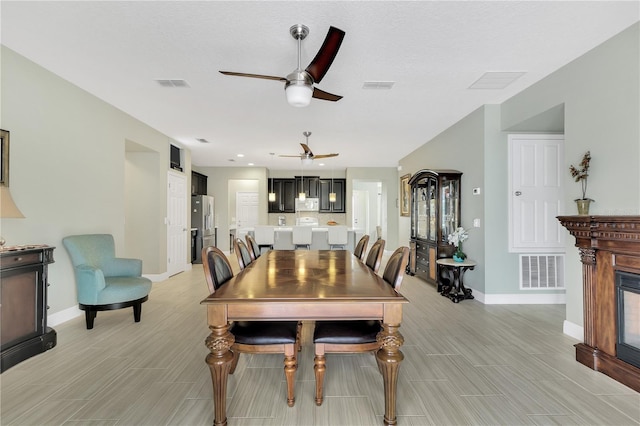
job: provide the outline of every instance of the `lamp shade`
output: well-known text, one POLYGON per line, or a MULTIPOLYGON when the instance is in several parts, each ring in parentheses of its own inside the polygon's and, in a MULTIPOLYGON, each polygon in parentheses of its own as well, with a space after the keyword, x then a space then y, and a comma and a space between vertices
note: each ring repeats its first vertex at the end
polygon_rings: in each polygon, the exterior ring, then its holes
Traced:
POLYGON ((273 192, 269 192, 268 195, 268 201, 271 202, 275 202, 276 200, 276 194, 273 192))
POLYGON ((304 192, 300 192, 299 195, 299 200, 301 201, 305 201, 306 199, 306 193, 304 192))
POLYGON ((312 97, 313 91, 312 87, 307 85, 301 84, 290 84, 285 89, 287 101, 291 106, 298 107, 305 107, 309 105, 312 97))
POLYGON ((24 216, 16 205, 12 198, 9 187, 5 186, 0 186, 0 218, 24 218, 24 216))
POLYGON ((330 194, 329 192, 329 202, 336 202, 336 194, 335 192, 331 192, 330 194))

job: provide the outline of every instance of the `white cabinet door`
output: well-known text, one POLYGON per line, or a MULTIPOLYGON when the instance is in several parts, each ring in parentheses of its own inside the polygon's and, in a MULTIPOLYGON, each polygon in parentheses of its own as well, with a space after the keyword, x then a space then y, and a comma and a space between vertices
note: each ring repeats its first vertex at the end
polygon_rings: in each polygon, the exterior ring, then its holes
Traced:
POLYGON ((513 134, 508 136, 509 150, 509 195, 510 223, 509 248, 511 252, 555 252, 564 251, 564 233, 556 216, 562 214, 563 198, 563 149, 564 136, 556 134, 513 134))

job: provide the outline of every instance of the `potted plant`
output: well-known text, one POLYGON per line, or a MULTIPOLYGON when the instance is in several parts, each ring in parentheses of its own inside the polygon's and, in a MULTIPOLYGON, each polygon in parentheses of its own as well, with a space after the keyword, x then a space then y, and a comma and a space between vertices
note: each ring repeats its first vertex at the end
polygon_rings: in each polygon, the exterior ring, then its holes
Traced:
POLYGON ((569 169, 571 175, 576 181, 581 183, 582 194, 582 198, 573 200, 577 203, 578 214, 583 215, 587 215, 589 211, 590 202, 595 202, 594 200, 586 197, 587 183, 589 174, 590 160, 591 160, 590 151, 587 151, 584 155, 578 167, 571 165, 569 169))
POLYGON ((468 231, 462 227, 458 227, 454 232, 448 235, 448 242, 453 245, 456 249, 453 255, 453 260, 457 262, 462 262, 467 258, 466 254, 462 250, 462 244, 468 237, 468 231))

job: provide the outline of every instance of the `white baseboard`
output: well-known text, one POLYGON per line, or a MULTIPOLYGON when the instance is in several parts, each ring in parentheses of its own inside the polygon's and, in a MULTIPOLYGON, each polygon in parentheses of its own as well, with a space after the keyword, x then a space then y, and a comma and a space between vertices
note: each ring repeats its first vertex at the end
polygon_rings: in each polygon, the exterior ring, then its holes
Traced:
POLYGON ((63 323, 80 316, 84 315, 84 311, 80 310, 77 306, 72 307, 48 316, 47 319, 47 325, 52 327, 63 323))
POLYGON ((566 293, 525 294, 485 294, 473 289, 474 298, 480 302, 486 304, 566 304, 566 293))
POLYGON ((584 329, 583 327, 566 320, 565 320, 563 324, 563 333, 578 340, 582 343, 584 340, 584 329))

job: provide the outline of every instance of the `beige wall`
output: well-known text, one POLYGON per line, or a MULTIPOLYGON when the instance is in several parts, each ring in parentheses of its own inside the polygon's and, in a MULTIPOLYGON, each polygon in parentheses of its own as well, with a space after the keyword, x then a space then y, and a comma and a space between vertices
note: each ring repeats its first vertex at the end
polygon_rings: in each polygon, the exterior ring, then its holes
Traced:
POLYGON ((54 253, 55 263, 49 267, 49 315, 77 306, 74 277, 70 262, 61 240, 66 235, 88 233, 112 233, 116 239, 116 255, 142 257, 145 274, 161 274, 166 272, 166 179, 169 160, 169 140, 166 136, 31 62, 7 48, 2 47, 1 80, 1 127, 11 132, 10 190, 25 219, 1 219, 1 231, 9 245, 30 244, 46 244, 57 247, 54 253), (138 146, 137 151, 130 151, 132 146, 138 146))
MULTIPOLYGON (((508 168, 507 159, 507 133, 512 132, 541 132, 565 130, 565 212, 576 214, 573 199, 578 196, 579 188, 569 175, 568 165, 579 162, 584 152, 590 150, 593 158, 589 182, 588 196, 596 200, 592 214, 640 214, 640 109, 640 40, 640 24, 636 24, 500 105, 483 107, 466 117, 400 161, 404 173, 426 167, 459 169, 463 172, 462 223, 467 228, 475 216, 483 219, 483 229, 472 231, 465 248, 473 258, 483 259, 484 267, 465 276, 465 282, 487 294, 528 294, 518 289, 518 256, 507 251, 508 224, 507 199, 508 168), (471 187, 481 186, 484 194, 480 197, 470 195, 471 187)), ((565 282, 566 280, 567 321, 580 327, 583 323, 581 266, 572 237, 567 237, 565 282)), ((409 232, 409 221, 403 217, 399 226, 402 234, 409 232)))

